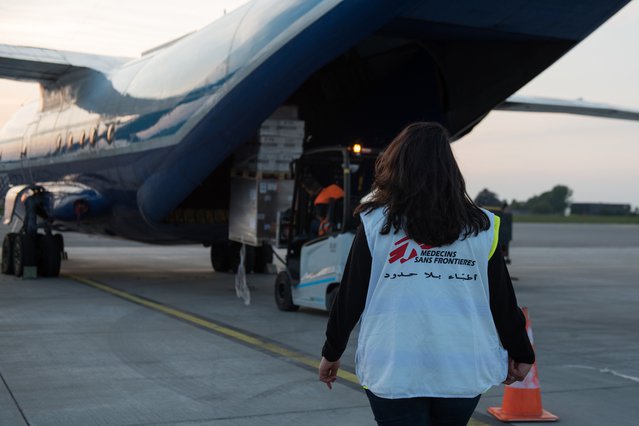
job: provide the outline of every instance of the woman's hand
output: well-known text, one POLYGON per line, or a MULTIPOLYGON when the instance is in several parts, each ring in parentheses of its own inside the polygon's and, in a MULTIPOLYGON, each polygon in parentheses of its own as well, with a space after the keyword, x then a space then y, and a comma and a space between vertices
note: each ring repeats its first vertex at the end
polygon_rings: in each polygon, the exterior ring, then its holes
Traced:
POLYGON ((338 371, 340 367, 340 359, 332 362, 327 360, 326 358, 322 357, 319 366, 319 380, 325 383, 329 389, 332 389, 332 383, 336 381, 338 371))
POLYGON ((523 381, 529 372, 533 364, 521 363, 515 361, 509 357, 508 374, 506 380, 503 381, 504 384, 509 385, 517 381, 523 381))

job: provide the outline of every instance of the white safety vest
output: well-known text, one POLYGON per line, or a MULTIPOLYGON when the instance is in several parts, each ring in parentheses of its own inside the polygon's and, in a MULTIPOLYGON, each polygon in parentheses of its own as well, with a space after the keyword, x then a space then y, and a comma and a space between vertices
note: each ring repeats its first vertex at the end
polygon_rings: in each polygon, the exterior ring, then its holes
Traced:
POLYGON ((497 247, 499 218, 486 211, 491 223, 490 229, 447 246, 435 247, 420 245, 408 238, 403 231, 383 235, 379 232, 385 220, 382 208, 361 216, 372 258, 372 267, 365 307, 361 317, 356 360, 356 371, 361 384, 379 397, 392 399, 414 397, 474 397, 503 381, 507 374, 507 353, 502 346, 491 314, 487 271, 488 261, 497 247))

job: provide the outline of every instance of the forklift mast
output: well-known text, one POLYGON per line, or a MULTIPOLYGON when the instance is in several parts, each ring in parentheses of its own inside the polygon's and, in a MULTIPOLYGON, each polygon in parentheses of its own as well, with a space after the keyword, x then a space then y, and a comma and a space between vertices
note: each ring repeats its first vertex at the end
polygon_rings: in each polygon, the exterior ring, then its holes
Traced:
MULTIPOLYGON (((292 259, 299 258, 301 245, 321 237, 309 233, 309 225, 315 216, 312 197, 303 189, 303 183, 309 176, 316 180, 323 187, 333 184, 340 186, 344 193, 343 202, 334 204, 341 208, 339 213, 334 215, 337 225, 332 233, 342 233, 354 231, 358 222, 353 216, 353 210, 359 203, 361 198, 370 191, 374 176, 375 159, 381 150, 377 150, 338 146, 334 146, 309 150, 291 164, 294 178, 294 186, 287 246, 287 263, 292 259)), ((291 271, 295 279, 297 270, 294 266, 291 271)))

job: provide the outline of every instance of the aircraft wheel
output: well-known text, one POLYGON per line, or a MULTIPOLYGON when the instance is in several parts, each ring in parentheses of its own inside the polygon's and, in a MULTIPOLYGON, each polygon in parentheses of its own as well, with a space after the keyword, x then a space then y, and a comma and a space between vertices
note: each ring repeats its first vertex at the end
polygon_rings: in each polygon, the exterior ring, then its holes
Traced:
POLYGON ((278 308, 283 311, 296 311, 300 308, 293 303, 291 287, 291 281, 289 276, 286 271, 282 271, 276 277, 274 289, 275 301, 278 308))
POLYGON ((23 275, 25 265, 26 266, 37 266, 37 241, 36 243, 37 236, 35 235, 17 234, 14 240, 13 249, 13 267, 15 276, 20 277, 23 275))
POLYGON ((337 297, 339 286, 335 285, 327 292, 326 299, 326 310, 330 312, 333 305, 334 304, 337 297))
MULTIPOLYGON (((240 260, 240 256, 241 244, 236 242, 231 242, 229 246, 230 268, 233 273, 236 273, 238 269, 240 260)), ((250 273, 254 270, 255 252, 256 252, 255 247, 246 244, 245 249, 245 260, 244 264, 246 273, 250 273)))
POLYGON ((60 240, 58 237, 58 235, 40 235, 38 239, 38 274, 44 277, 56 277, 60 274, 61 260, 61 247, 60 240))
POLYGON ((253 269, 254 273, 265 273, 267 270, 267 264, 273 263, 273 251, 272 247, 268 244, 264 243, 261 247, 256 247, 255 250, 253 269))
POLYGON ((62 234, 55 234, 53 236, 60 252, 61 253, 65 252, 64 251, 65 246, 64 245, 64 239, 62 234))
POLYGON ((210 254, 211 263, 214 270, 218 272, 227 272, 230 268, 230 263, 229 248, 227 243, 219 243, 211 245, 210 254))
POLYGON ((13 264, 13 249, 14 241, 16 237, 17 233, 7 233, 4 238, 2 248, 2 259, 1 270, 2 274, 11 275, 14 273, 13 264))

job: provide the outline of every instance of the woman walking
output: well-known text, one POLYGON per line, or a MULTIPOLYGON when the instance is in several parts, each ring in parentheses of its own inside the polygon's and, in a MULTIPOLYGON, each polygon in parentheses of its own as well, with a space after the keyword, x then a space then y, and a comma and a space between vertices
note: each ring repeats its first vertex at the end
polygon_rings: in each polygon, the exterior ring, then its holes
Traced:
POLYGON ((499 218, 475 205, 467 195, 464 181, 453 155, 446 130, 437 123, 415 123, 404 129, 391 143, 377 161, 374 187, 370 198, 355 209, 362 221, 354 240, 336 301, 331 309, 319 370, 320 380, 332 389, 351 330, 360 321, 356 360, 357 375, 368 396, 374 416, 379 425, 466 425, 482 394, 494 385, 523 380, 534 362, 534 354, 525 329, 525 320, 516 300, 511 281, 498 245, 499 218))

